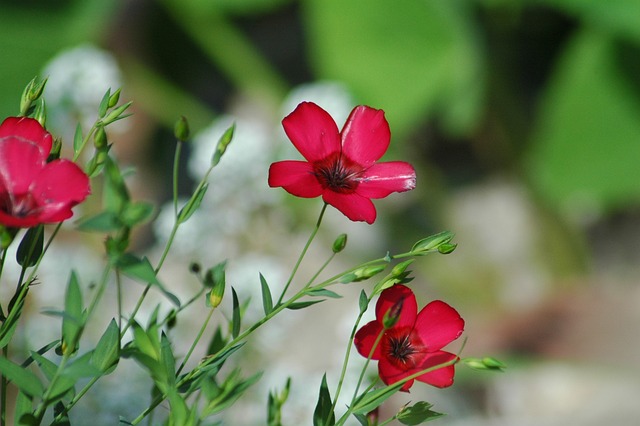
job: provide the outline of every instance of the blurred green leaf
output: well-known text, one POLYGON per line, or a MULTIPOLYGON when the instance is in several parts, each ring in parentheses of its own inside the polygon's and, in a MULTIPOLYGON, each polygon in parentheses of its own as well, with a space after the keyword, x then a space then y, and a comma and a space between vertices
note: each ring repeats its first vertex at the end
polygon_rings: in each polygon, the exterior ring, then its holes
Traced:
POLYGON ((34 266, 42 253, 44 240, 44 229, 43 225, 38 225, 27 230, 22 239, 17 249, 16 258, 18 264, 26 268, 34 266))
POLYGON ((314 411, 313 420, 313 426, 331 426, 335 425, 335 415, 332 409, 332 403, 330 393, 328 389, 326 378, 326 372, 323 376, 320 388, 317 404, 314 411))
POLYGON ((0 371, 5 378, 13 383, 24 393, 30 396, 39 398, 43 395, 44 389, 43 385, 34 373, 12 362, 3 356, 0 356, 0 371))
POLYGON ((414 406, 405 407, 401 410, 397 417, 400 422, 405 425, 418 425, 442 417, 444 414, 436 412, 431 410, 432 404, 422 401, 420 401, 413 405, 414 406))
POLYGON ((45 63, 62 49, 93 40, 98 40, 120 4, 116 2, 97 0, 85 0, 68 2, 53 2, 47 7, 34 7, 26 2, 23 6, 20 2, 0 2, 0 73, 2 77, 0 84, 0 116, 15 115, 18 111, 21 90, 31 77, 40 73, 45 63))
POLYGON ((175 295, 166 290, 162 284, 158 279, 154 270, 149 261, 146 257, 139 258, 129 252, 117 258, 116 266, 121 272, 132 279, 153 285, 160 289, 169 300, 177 306, 180 306, 180 301, 175 295))
POLYGON ((616 66, 615 55, 615 44, 611 38, 598 32, 583 31, 568 44, 543 97, 540 107, 540 117, 526 164, 529 177, 534 186, 547 200, 564 209, 590 209, 589 213, 624 206, 640 199, 640 169, 637 162, 640 157, 640 100, 630 81, 626 79, 616 66))
POLYGON ((239 302, 237 294, 234 288, 232 287, 233 310, 232 313, 232 325, 231 327, 232 337, 235 338, 239 335, 241 326, 241 314, 239 302))
POLYGON ((73 270, 68 282, 65 298, 65 309, 62 321, 62 347, 64 353, 75 353, 78 348, 78 343, 80 335, 85 324, 82 295, 80 287, 76 273, 73 270))
POLYGON ((344 81, 363 102, 385 110, 394 132, 405 133, 428 114, 440 114, 449 130, 460 133, 470 130, 479 117, 483 87, 483 72, 478 35, 475 31, 471 3, 446 0, 416 1, 362 0, 343 1, 338 0, 308 0, 304 2, 312 64, 320 78, 344 81))
POLYGON ((640 42, 640 3, 636 0, 619 0, 597 1, 573 0, 544 0, 544 2, 552 6, 563 10, 576 17, 581 19, 587 24, 595 28, 604 29, 608 32, 614 34, 621 36, 634 38, 636 42, 640 42))

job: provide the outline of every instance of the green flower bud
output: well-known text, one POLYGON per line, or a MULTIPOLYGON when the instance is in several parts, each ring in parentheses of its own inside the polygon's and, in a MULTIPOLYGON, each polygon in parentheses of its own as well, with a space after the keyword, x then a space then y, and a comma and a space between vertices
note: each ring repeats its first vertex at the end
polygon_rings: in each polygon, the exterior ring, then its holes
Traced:
POLYGON ((99 126, 96 131, 94 135, 94 144, 95 148, 99 150, 103 150, 108 144, 106 132, 103 126, 99 126))
POLYGON ((44 81, 38 82, 38 77, 34 77, 27 85, 24 90, 21 97, 20 106, 20 115, 24 116, 28 113, 30 108, 33 103, 40 98, 44 90, 47 80, 47 79, 42 80, 44 81))
POLYGON ((107 125, 112 123, 118 120, 126 117, 127 116, 122 114, 131 106, 132 102, 128 102, 114 109, 107 115, 102 120, 102 125, 107 125))
POLYGON ((207 300, 209 305, 213 308, 219 306, 223 298, 225 290, 225 280, 220 280, 222 281, 217 281, 211 290, 208 294, 208 298, 207 300))
MULTIPOLYGON (((419 241, 415 243, 411 250, 411 254, 416 256, 420 255, 424 255, 430 252, 437 250, 441 245, 450 243, 454 236, 454 234, 448 231, 446 231, 430 236, 419 241)), ((450 253, 454 249, 451 249, 450 253)))
POLYGON ((438 246, 438 252, 442 254, 449 254, 453 252, 456 248, 458 244, 452 243, 443 243, 438 246))
POLYGON ((338 253, 342 251, 346 246, 347 242, 347 234, 340 234, 336 239, 333 244, 332 249, 333 253, 338 253))
POLYGON ((479 358, 466 358, 462 361, 469 367, 473 369, 485 371, 502 371, 506 369, 506 365, 494 358, 490 357, 485 357, 481 359, 479 358))
POLYGON ((114 93, 110 95, 108 102, 108 107, 111 108, 115 107, 117 104, 119 100, 121 89, 117 89, 114 93))
POLYGON ((190 130, 188 122, 185 116, 181 116, 176 122, 174 126, 174 134, 177 140, 184 142, 188 140, 190 135, 190 130))
POLYGON ((383 317, 382 322, 384 329, 388 329, 393 327, 398 321, 400 317, 405 299, 401 299, 396 303, 385 313, 383 317))
POLYGON ((405 261, 404 261, 394 266, 394 267, 391 272, 391 276, 394 277, 398 277, 405 273, 405 272, 407 268, 414 260, 415 259, 410 259, 405 261))
POLYGON ((361 268, 356 270, 341 277, 340 282, 342 283, 357 282, 366 280, 378 274, 386 269, 386 265, 378 265, 374 266, 370 266, 361 268))

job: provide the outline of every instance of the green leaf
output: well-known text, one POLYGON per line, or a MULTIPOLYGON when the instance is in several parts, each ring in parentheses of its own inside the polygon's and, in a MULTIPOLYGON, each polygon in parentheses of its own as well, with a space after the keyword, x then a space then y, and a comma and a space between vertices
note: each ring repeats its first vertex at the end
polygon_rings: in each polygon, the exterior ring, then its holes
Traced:
POLYGON ((207 351, 208 354, 215 354, 219 352, 226 345, 227 341, 222 334, 222 327, 218 326, 208 346, 207 351))
POLYGON ((78 229, 82 231, 93 232, 102 232, 106 233, 119 230, 122 226, 120 222, 118 214, 110 211, 104 211, 95 215, 80 219, 78 225, 78 229))
POLYGON ((263 307, 265 315, 269 315, 273 309, 273 305, 272 296, 268 284, 266 280, 262 274, 260 274, 260 278, 262 297, 263 307))
POLYGON ((16 400, 14 406, 14 423, 19 426, 35 426, 38 424, 35 418, 30 414, 33 410, 33 403, 31 398, 22 392, 20 390, 16 396, 16 400))
POLYGON ((120 216, 120 219, 125 226, 132 227, 144 223, 149 220, 154 213, 155 209, 153 204, 148 203, 144 202, 133 202, 125 205, 124 209, 120 216))
POLYGON ((446 0, 412 1, 366 0, 308 0, 304 8, 309 49, 316 74, 319 78, 341 81, 355 92, 364 104, 384 107, 395 135, 405 134, 416 124, 438 113, 448 130, 459 133, 472 129, 482 110, 484 85, 481 40, 475 21, 473 3, 446 0))
POLYGON ((120 349, 120 333, 116 321, 112 319, 107 328, 99 340, 92 354, 90 362, 105 375, 112 371, 119 359, 120 349))
POLYGON ((76 272, 72 271, 67 287, 65 299, 65 309, 62 322, 62 347, 64 353, 73 353, 77 352, 80 335, 85 324, 82 295, 76 272))
POLYGON ((326 289, 311 289, 306 292, 307 295, 315 297, 326 297, 338 299, 338 298, 342 298, 342 296, 330 290, 326 289))
POLYGON ((166 376, 168 380, 167 384, 171 387, 175 386, 176 377, 175 372, 175 358, 171 347, 171 343, 164 332, 163 332, 161 336, 161 360, 166 372, 166 376))
POLYGON ((287 305, 287 309, 294 310, 304 309, 305 308, 324 301, 327 299, 322 299, 320 300, 315 300, 309 301, 297 302, 291 303, 288 307, 287 305))
POLYGON ((366 414, 372 411, 394 394, 405 384, 399 382, 379 389, 373 390, 359 397, 356 401, 355 406, 352 411, 357 414, 366 414))
POLYGON ((418 425, 444 416, 444 414, 430 410, 432 404, 422 401, 411 406, 403 408, 397 416, 397 418, 403 425, 418 425))
POLYGON ((109 105, 109 100, 111 96, 110 89, 110 87, 103 96, 100 102, 98 110, 98 117, 100 118, 104 118, 107 112, 109 105))
MULTIPOLYGON (((640 168, 637 160, 640 156, 640 144, 637 139, 640 132, 640 104, 637 91, 630 79, 623 74, 620 66, 616 40, 600 31, 582 30, 568 43, 563 43, 564 51, 542 98, 539 110, 540 115, 526 163, 528 178, 538 193, 551 204, 565 212, 605 212, 635 205, 640 201, 640 168)), ((603 11, 607 8, 595 8, 603 11)))
POLYGON ((149 261, 146 257, 139 258, 134 255, 129 253, 125 253, 116 260, 116 266, 123 274, 135 280, 145 283, 151 284, 159 288, 168 299, 177 306, 180 306, 180 301, 176 296, 166 290, 158 279, 154 270, 149 261))
POLYGON ((170 406, 170 422, 169 424, 177 426, 189 426, 188 419, 190 416, 188 407, 186 402, 182 396, 174 389, 170 389, 167 396, 170 406))
POLYGON ((241 315, 239 303, 237 294, 234 288, 232 287, 233 310, 232 315, 232 337, 235 338, 239 335, 241 326, 241 315))
POLYGON ((313 425, 316 426, 325 426, 323 425, 331 426, 335 425, 335 415, 332 409, 332 403, 326 380, 326 372, 323 376, 320 388, 319 395, 316 407, 314 411, 313 420, 313 425))
POLYGON ((177 218, 178 223, 183 223, 187 221, 199 207, 206 193, 208 188, 208 184, 206 183, 199 187, 186 204, 180 211, 177 218))
POLYGON ((82 128, 80 123, 78 123, 76 127, 76 128, 74 136, 73 145, 74 155, 78 154, 78 153, 82 147, 83 137, 82 128))
POLYGON ((17 250, 16 257, 17 263, 26 268, 34 266, 41 255, 43 250, 44 236, 44 228, 42 224, 28 229, 21 241, 17 250))
POLYGON ((106 210, 119 215, 130 201, 130 196, 120 170, 114 160, 107 156, 104 165, 105 175, 105 182, 103 194, 103 200, 106 210))
POLYGON ((368 309, 368 305, 369 301, 365 291, 361 290, 359 298, 359 304, 360 314, 363 314, 368 309))
POLYGON ((0 356, 0 372, 7 379, 20 389, 23 393, 32 397, 40 398, 43 396, 44 388, 38 377, 29 370, 22 367, 12 362, 3 356, 0 356))

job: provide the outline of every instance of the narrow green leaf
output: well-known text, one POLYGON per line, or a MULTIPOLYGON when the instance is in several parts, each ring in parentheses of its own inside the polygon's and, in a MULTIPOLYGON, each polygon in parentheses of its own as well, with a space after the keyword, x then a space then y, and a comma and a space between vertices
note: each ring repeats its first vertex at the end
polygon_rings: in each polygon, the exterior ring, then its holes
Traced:
POLYGON ((107 328, 99 340, 93 353, 90 362, 103 373, 106 373, 111 370, 119 360, 120 348, 120 333, 116 321, 112 319, 107 328))
POLYGON ((5 376, 5 378, 12 382, 25 394, 34 397, 41 398, 44 392, 44 388, 38 377, 29 370, 25 369, 2 356, 0 356, 0 373, 5 376))
POLYGON ((65 309, 62 324, 62 347, 64 353, 75 353, 77 349, 78 341, 84 325, 84 319, 82 295, 76 272, 72 271, 67 287, 65 299, 65 309))
POLYGON ((326 289, 312 289, 308 291, 307 290, 307 295, 315 297, 326 297, 338 299, 338 298, 342 298, 342 296, 330 290, 326 289))
POLYGON ((188 426, 187 420, 189 416, 189 410, 187 405, 183 397, 174 389, 170 389, 167 396, 170 406, 170 417, 169 424, 174 425, 181 425, 188 426))
POLYGON ((354 408, 352 411, 358 414, 366 414, 378 407, 385 401, 394 394, 405 384, 399 382, 379 389, 373 390, 365 394, 358 398, 354 408))
POLYGON ((18 247, 16 255, 16 259, 19 264, 24 267, 31 267, 35 265, 43 250, 44 236, 44 229, 43 225, 38 225, 27 230, 18 247))
POLYGON ((103 96, 100 102, 98 110, 98 116, 99 118, 103 118, 105 116, 109 106, 109 100, 111 95, 110 92, 110 87, 103 96))
POLYGON ((208 354, 215 354, 219 352, 226 345, 227 341, 222 334, 222 327, 218 326, 208 346, 207 351, 208 354))
POLYGON ((362 289, 359 298, 359 304, 360 314, 363 314, 368 308, 368 302, 369 304, 368 298, 366 292, 362 289))
POLYGON ((318 400, 313 417, 313 426, 331 426, 335 425, 335 415, 332 409, 332 403, 326 380, 326 372, 323 376, 320 388, 318 400))
POLYGON ((263 275, 260 272, 260 279, 262 295, 262 299, 265 315, 269 315, 273 309, 273 302, 271 293, 267 282, 263 275))
POLYGON ((130 201, 130 196, 119 168, 115 162, 107 155, 104 162, 105 177, 105 181, 103 193, 103 201, 106 210, 115 213, 119 215, 130 201))
POLYGON ((74 155, 78 153, 82 148, 83 137, 82 128, 79 122, 76 127, 76 128, 74 136, 73 145, 74 155))
POLYGON ((159 288, 169 300, 177 306, 180 306, 180 301, 176 296, 166 290, 157 277, 154 269, 146 257, 139 258, 130 253, 125 253, 117 259, 116 266, 123 274, 135 280, 151 284, 159 288))
POLYGON ((164 367, 168 381, 167 383, 170 387, 174 387, 176 379, 175 370, 175 358, 171 347, 171 343, 164 332, 163 332, 161 336, 161 361, 164 367))
POLYGON ((232 287, 233 310, 232 317, 232 335, 234 339, 239 335, 241 326, 241 314, 240 307, 237 294, 234 288, 232 287))
POLYGON ((178 215, 178 223, 183 223, 187 221, 199 207, 206 193, 209 185, 205 183, 205 184, 199 187, 198 189, 191 197, 184 207, 183 206, 178 215))
POLYGON ((299 302, 295 302, 289 305, 287 308, 291 310, 297 310, 302 309, 321 302, 325 301, 327 299, 323 299, 319 300, 316 300, 299 302))

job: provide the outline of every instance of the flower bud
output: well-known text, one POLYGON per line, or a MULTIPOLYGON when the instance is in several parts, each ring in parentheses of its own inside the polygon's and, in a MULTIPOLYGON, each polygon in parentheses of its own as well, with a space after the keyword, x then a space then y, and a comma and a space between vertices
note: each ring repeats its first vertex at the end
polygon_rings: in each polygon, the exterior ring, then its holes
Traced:
POLYGON ((452 243, 443 243, 438 246, 438 252, 442 254, 449 254, 453 252, 456 248, 458 244, 452 243))
POLYGON ((347 242, 347 234, 342 233, 344 234, 339 235, 334 242, 332 248, 333 253, 338 253, 342 251, 345 247, 347 242))
POLYGON ((223 298, 225 290, 225 281, 221 280, 216 282, 211 290, 208 294, 208 298, 207 300, 209 305, 213 308, 219 306, 223 298))
POLYGON ((22 116, 27 115, 32 104, 41 97, 42 94, 47 81, 47 78, 38 83, 37 78, 38 77, 34 77, 27 85, 23 91, 20 103, 20 115, 22 116))
POLYGON ((506 369, 506 365, 498 360, 492 357, 485 357, 481 359, 479 358, 466 358, 462 361, 468 366, 473 369, 487 371, 502 371, 506 369))
POLYGON ((96 131, 94 135, 94 145, 96 149, 101 150, 102 150, 107 147, 108 144, 106 132, 103 126, 99 126, 96 131))
POLYGON ((411 250, 411 254, 418 256, 419 255, 424 255, 428 253, 439 249, 440 246, 445 244, 454 245, 453 249, 449 248, 448 254, 455 249, 455 244, 449 244, 455 235, 449 231, 445 231, 440 233, 427 237, 415 243, 411 250))
POLYGON ((393 327, 398 321, 400 317, 402 310, 404 302, 404 298, 402 298, 397 302, 390 308, 385 313, 382 320, 382 324, 385 330, 393 327))
POLYGON ((192 262, 189 267, 190 271, 191 272, 195 274, 199 274, 201 270, 201 265, 197 262, 192 262))
POLYGON ((190 135, 190 130, 189 125, 187 120, 185 116, 181 116, 176 122, 174 126, 174 135, 178 141, 184 142, 188 140, 190 135))
POLYGON ((109 96, 108 105, 109 108, 112 108, 116 106, 119 100, 121 89, 117 89, 116 92, 115 92, 109 96))
POLYGON ((356 270, 341 277, 339 281, 342 283, 346 283, 363 281, 372 277, 385 270, 387 265, 377 265, 375 266, 370 266, 361 268, 356 270))

